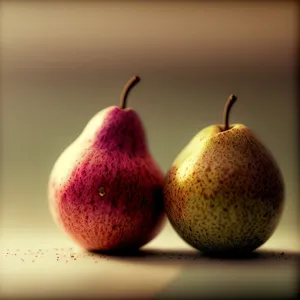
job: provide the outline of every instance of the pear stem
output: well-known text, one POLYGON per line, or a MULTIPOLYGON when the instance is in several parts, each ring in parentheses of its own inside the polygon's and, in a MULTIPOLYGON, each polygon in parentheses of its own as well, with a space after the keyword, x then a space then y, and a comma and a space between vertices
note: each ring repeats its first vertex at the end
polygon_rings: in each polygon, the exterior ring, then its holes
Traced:
POLYGON ((123 89, 120 99, 121 100, 121 104, 120 105, 121 109, 125 109, 126 108, 127 100, 128 95, 132 88, 140 81, 140 77, 136 76, 133 76, 126 84, 123 89))
POLYGON ((237 97, 235 95, 231 94, 228 99, 225 105, 223 115, 224 128, 223 130, 225 131, 229 129, 229 115, 231 108, 237 99, 237 97))

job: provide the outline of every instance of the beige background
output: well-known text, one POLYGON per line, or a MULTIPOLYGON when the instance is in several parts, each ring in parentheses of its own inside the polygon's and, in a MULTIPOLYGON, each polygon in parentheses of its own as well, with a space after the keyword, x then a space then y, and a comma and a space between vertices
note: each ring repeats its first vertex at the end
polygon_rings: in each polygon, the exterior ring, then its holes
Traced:
MULTIPOLYGON (((165 172, 176 155, 191 138, 196 133, 204 127, 221 121, 223 106, 230 92, 240 97, 232 111, 231 121, 243 123, 255 131, 264 143, 271 149, 283 172, 286 184, 286 207, 279 228, 266 245, 283 249, 300 249, 297 237, 298 191, 298 179, 296 83, 297 17, 296 3, 289 2, 243 3, 173 2, 100 2, 39 2, 1 1, 1 8, 1 165, 1 248, 29 245, 38 247, 48 240, 48 245, 69 243, 54 225, 48 212, 46 188, 49 173, 60 152, 76 138, 91 117, 99 110, 119 103, 119 96, 125 82, 133 75, 139 75, 142 81, 131 94, 128 104, 137 110, 145 124, 151 151, 165 172)), ((154 242, 155 247, 186 247, 168 225, 164 232, 154 242)), ((14 280, 8 276, 5 284, 7 295, 13 291, 14 280)), ((150 272, 145 283, 155 280, 150 272)), ((172 277, 179 270, 175 269, 166 278, 172 277)))

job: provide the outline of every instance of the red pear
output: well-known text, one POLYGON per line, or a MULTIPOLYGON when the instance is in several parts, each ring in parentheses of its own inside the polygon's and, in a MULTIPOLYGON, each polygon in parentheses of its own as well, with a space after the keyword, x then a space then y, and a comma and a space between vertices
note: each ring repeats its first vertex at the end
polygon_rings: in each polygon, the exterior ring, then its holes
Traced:
POLYGON ((77 139, 60 155, 53 168, 49 178, 48 195, 51 213, 56 223, 75 241, 82 247, 88 250, 100 251, 123 250, 136 250, 152 240, 161 230, 165 222, 165 217, 163 207, 163 195, 164 175, 152 156, 147 145, 146 135, 141 119, 134 110, 126 107, 127 96, 132 87, 139 81, 139 77, 133 77, 124 88, 121 98, 121 107, 113 106, 104 109, 96 114, 89 122, 77 139))

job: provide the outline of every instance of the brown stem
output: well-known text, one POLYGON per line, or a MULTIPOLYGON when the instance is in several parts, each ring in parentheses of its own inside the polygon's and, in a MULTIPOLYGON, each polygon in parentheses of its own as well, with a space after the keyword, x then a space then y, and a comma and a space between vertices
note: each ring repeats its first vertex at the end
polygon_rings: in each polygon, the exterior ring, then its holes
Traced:
POLYGON ((231 108, 237 99, 237 97, 235 95, 231 94, 228 99, 225 105, 223 115, 224 128, 223 130, 225 131, 229 129, 229 115, 231 108))
POLYGON ((125 85, 120 98, 121 102, 120 105, 121 109, 125 109, 126 107, 127 101, 127 97, 132 88, 140 81, 140 77, 136 76, 133 76, 125 85))

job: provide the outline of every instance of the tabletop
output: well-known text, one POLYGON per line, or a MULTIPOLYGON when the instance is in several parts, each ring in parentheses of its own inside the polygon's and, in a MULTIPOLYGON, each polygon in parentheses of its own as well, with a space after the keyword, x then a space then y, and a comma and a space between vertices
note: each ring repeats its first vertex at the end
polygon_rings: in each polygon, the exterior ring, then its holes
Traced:
POLYGON ((297 267, 296 263, 300 258, 299 246, 295 240, 276 235, 250 257, 244 258, 219 259, 206 257, 183 242, 168 223, 159 236, 135 254, 120 256, 110 256, 86 252, 78 247, 64 235, 57 232, 33 233, 32 234, 6 230, 1 236, 1 295, 0 299, 36 299, 69 297, 73 299, 88 299, 92 298, 111 299, 177 299, 197 297, 238 297, 242 294, 249 297, 258 296, 271 296, 275 298, 294 296, 297 291, 297 267))

